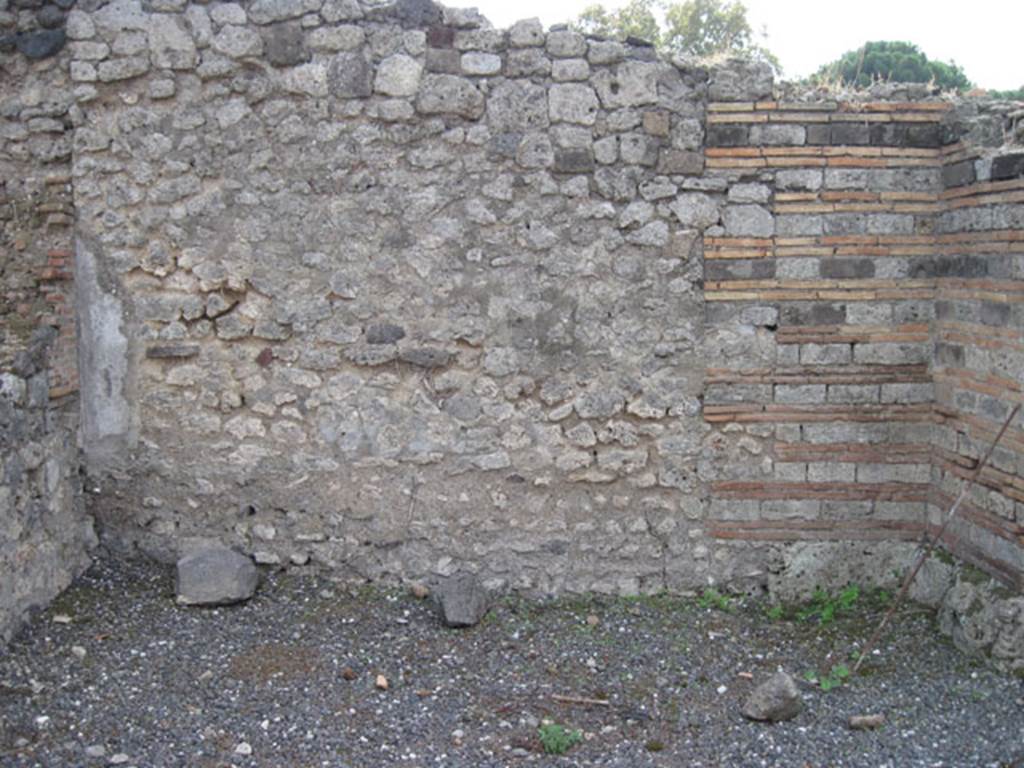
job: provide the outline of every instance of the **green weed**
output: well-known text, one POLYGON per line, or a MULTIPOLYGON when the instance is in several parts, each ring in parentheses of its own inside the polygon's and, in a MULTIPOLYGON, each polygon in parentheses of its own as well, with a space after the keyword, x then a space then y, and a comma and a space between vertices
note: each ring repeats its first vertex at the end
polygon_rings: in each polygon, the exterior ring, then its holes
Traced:
POLYGON ((829 625, 839 613, 849 612, 861 596, 860 586, 852 584, 844 588, 838 595, 832 596, 820 587, 815 589, 810 601, 802 608, 797 611, 796 618, 801 621, 817 620, 821 625, 829 625))
POLYGON ((732 609, 731 603, 729 597, 720 593, 713 588, 706 588, 697 602, 699 608, 714 608, 721 611, 727 612, 732 609))
POLYGON ((808 670, 805 674, 805 679, 812 683, 816 683, 825 693, 843 685, 850 678, 851 672, 849 666, 842 664, 832 666, 832 667, 828 674, 824 675, 819 674, 816 670, 808 670))
POLYGON ((582 733, 579 729, 570 730, 557 723, 545 723, 538 728, 538 735, 543 748, 546 754, 560 755, 565 753, 582 740, 582 733))

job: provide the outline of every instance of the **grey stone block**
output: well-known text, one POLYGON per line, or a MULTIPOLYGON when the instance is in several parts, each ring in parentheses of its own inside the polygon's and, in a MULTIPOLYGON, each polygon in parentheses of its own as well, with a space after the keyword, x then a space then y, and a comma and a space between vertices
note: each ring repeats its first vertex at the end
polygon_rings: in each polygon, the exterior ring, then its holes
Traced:
POLYGON ((870 131, 868 123, 839 123, 831 126, 831 139, 830 143, 833 145, 866 145, 870 143, 870 131))
POLYGON ((461 70, 461 56, 459 52, 449 48, 428 48, 425 55, 425 69, 429 72, 447 74, 459 74, 461 70))
POLYGON ((404 328, 395 324, 389 323, 378 323, 368 325, 365 332, 365 337, 368 344, 374 345, 393 344, 406 336, 406 332, 404 328))
POLYGON ((555 151, 554 170, 558 173, 589 173, 595 169, 594 151, 587 149, 560 149, 555 151))
POLYGON ((975 168, 974 161, 968 160, 942 167, 942 181, 945 188, 957 187, 972 184, 976 179, 975 168))
POLYGON ((201 606, 229 605, 247 600, 254 594, 259 582, 259 573, 251 559, 233 550, 218 544, 209 544, 183 557, 177 562, 176 581, 176 599, 179 604, 201 606))
POLYGON ((878 385, 865 385, 831 384, 828 388, 828 402, 837 403, 877 403, 880 397, 878 385))
POLYGON ((747 146, 750 142, 750 131, 749 126, 740 124, 710 124, 707 128, 707 143, 709 147, 728 147, 747 146))
POLYGON ((912 124, 907 127, 905 145, 914 148, 936 148, 942 145, 942 129, 940 125, 934 124, 928 124, 922 125, 912 124))
POLYGON ((803 703, 795 681, 787 674, 781 670, 753 690, 742 706, 742 714, 749 719, 760 721, 778 722, 793 719, 803 710, 803 703))
POLYGON ((817 146, 829 145, 831 140, 831 125, 818 123, 806 126, 806 144, 817 146))
POLYGON ((469 573, 461 572, 442 580, 431 588, 431 594, 445 626, 452 628, 467 628, 477 625, 487 612, 489 607, 489 596, 477 577, 469 573))
POLYGON ((64 47, 66 40, 64 29, 47 29, 18 35, 15 39, 15 44, 18 50, 28 58, 37 60, 51 57, 57 54, 64 47))
POLYGON ((658 173, 669 175, 698 175, 704 170, 705 159, 703 153, 685 150, 662 148, 659 153, 657 168, 658 173))
POLYGON ((820 273, 822 278, 841 279, 870 278, 875 276, 875 263, 873 259, 867 258, 851 258, 826 258, 820 260, 820 273))
POLYGON ((337 53, 330 61, 328 72, 328 81, 331 93, 337 97, 346 98, 357 98, 370 96, 372 92, 372 68, 369 62, 362 53, 337 53))
POLYGON ((823 365, 846 364, 851 362, 852 356, 851 344, 803 344, 800 349, 800 363, 806 365, 823 365))
POLYGON ((872 124, 869 129, 869 134, 870 138, 869 143, 874 146, 902 147, 906 144, 907 130, 906 124, 884 123, 879 124, 872 124))
POLYGON ((731 205, 726 207, 723 216, 724 225, 727 234, 733 236, 756 237, 771 237, 775 231, 775 220, 771 213, 766 209, 758 205, 731 205))
POLYGON ((781 310, 781 321, 783 325, 840 325, 847 322, 847 307, 842 304, 811 302, 801 302, 797 303, 786 303, 781 310))
POLYGON ((264 44, 264 52, 270 63, 276 66, 291 66, 310 61, 312 54, 305 44, 303 29, 297 24, 275 24, 264 29, 262 33, 264 44))
POLYGON ((755 259, 751 260, 713 260, 705 263, 705 280, 713 280, 764 279, 776 276, 776 265, 774 260, 764 259, 755 259))
POLYGON ((442 8, 430 0, 396 0, 398 1, 381 9, 382 14, 396 20, 404 27, 410 29, 422 29, 442 23, 442 8))
POLYGON ((823 172, 819 169, 787 169, 776 172, 775 182, 778 189, 786 191, 816 191, 821 188, 823 181, 823 172))
POLYGON ((767 63, 735 59, 731 59, 721 65, 713 68, 709 73, 708 98, 712 101, 755 101, 770 98, 774 84, 772 68, 767 63))
POLYGON ((826 398, 826 386, 813 384, 785 385, 775 385, 774 402, 781 404, 815 404, 824 403, 826 398))
POLYGON ((1024 152, 1014 152, 1002 154, 993 158, 991 168, 991 181, 997 181, 1013 179, 1024 175, 1024 152))
POLYGON ((785 146, 797 146, 804 145, 806 141, 806 130, 804 126, 793 124, 755 124, 750 127, 749 144, 754 145, 785 146))
POLYGON ((704 228, 718 222, 720 214, 718 204, 710 195, 698 192, 680 194, 669 207, 681 224, 698 228, 704 228))

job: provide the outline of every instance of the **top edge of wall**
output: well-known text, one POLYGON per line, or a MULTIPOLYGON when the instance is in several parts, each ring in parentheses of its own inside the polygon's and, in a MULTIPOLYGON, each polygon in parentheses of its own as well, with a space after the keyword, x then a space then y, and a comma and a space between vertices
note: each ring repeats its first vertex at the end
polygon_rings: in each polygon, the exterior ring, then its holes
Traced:
POLYGON ((511 48, 547 47, 557 57, 563 47, 567 57, 573 38, 600 43, 609 49, 621 47, 618 58, 664 61, 684 70, 703 70, 708 73, 710 102, 774 100, 799 103, 888 101, 1005 104, 1007 112, 1024 107, 1024 103, 993 99, 980 91, 964 95, 944 93, 930 84, 882 82, 865 88, 811 86, 805 83, 776 82, 771 66, 765 62, 732 57, 705 59, 660 56, 650 42, 631 37, 621 41, 594 35, 583 36, 561 23, 545 29, 537 18, 520 20, 506 29, 498 29, 475 8, 448 7, 432 0, 241 0, 237 3, 193 2, 179 0, 26 0, 0 12, 0 54, 18 51, 30 60, 42 60, 59 55, 68 41, 79 39, 74 28, 81 14, 99 14, 109 19, 121 18, 127 23, 145 14, 170 14, 186 12, 190 6, 238 8, 241 22, 261 26, 290 22, 303 23, 315 14, 325 23, 391 24, 402 29, 477 31, 482 35, 496 37, 488 44, 511 48))

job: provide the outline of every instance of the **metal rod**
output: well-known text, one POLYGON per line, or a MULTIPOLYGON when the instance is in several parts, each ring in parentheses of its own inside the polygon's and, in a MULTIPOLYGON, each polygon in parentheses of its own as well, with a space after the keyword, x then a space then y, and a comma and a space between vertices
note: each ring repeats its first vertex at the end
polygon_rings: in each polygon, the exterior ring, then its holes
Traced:
POLYGON ((924 546, 916 562, 905 578, 901 587, 876 629, 865 645, 853 668, 854 675, 879 641, 885 628, 901 602, 906 596, 914 580, 928 557, 942 538, 947 528, 954 518, 967 494, 979 477, 981 472, 1021 408, 1020 403, 1014 407, 985 454, 980 460, 968 478, 933 539, 929 540, 926 527, 924 546))

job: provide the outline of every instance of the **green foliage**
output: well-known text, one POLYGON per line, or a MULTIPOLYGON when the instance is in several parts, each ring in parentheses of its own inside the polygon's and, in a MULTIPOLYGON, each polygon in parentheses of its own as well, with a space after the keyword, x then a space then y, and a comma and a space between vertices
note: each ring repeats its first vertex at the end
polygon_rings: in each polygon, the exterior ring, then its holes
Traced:
POLYGON ((706 588, 697 602, 700 608, 714 608, 726 612, 731 610, 730 598, 720 593, 713 588, 706 588))
POLYGON ((960 67, 953 62, 932 61, 913 43, 895 41, 866 42, 860 49, 848 52, 832 63, 823 65, 811 79, 818 82, 837 81, 860 87, 865 87, 876 81, 933 83, 944 90, 954 89, 961 91, 972 88, 972 83, 960 67))
POLYGON ((587 6, 572 25, 582 33, 618 38, 637 37, 651 42, 665 54, 707 57, 725 54, 743 56, 769 62, 777 71, 779 67, 776 57, 756 41, 763 35, 756 35, 747 18, 747 9, 741 0, 631 0, 619 10, 609 12, 601 3, 587 6))
POLYGON ((832 666, 827 675, 820 675, 816 670, 810 670, 805 673, 805 679, 812 683, 818 684, 822 691, 827 692, 843 685, 850 677, 851 671, 847 665, 842 664, 832 666))
POLYGON ((586 34, 625 38, 632 36, 658 44, 661 39, 661 30, 654 12, 655 6, 654 0, 632 0, 617 11, 610 12, 598 3, 585 7, 574 24, 577 29, 586 34))
POLYGON ((987 95, 993 98, 1009 100, 1024 101, 1024 84, 1020 88, 1013 90, 1003 90, 1005 91, 991 90, 987 91, 987 95))
POLYGON ((866 611, 883 609, 889 606, 893 599, 892 593, 884 588, 864 589, 855 584, 849 584, 836 594, 831 594, 819 587, 814 590, 809 601, 800 605, 778 604, 766 606, 764 610, 766 618, 773 621, 788 619, 809 622, 813 621, 822 626, 827 626, 841 616, 853 613, 858 610, 866 611))
POLYGON ((545 723, 538 728, 538 735, 544 751, 549 754, 560 755, 565 753, 582 740, 582 732, 578 730, 570 730, 557 723, 545 723))
POLYGON ((859 599, 861 592, 860 588, 855 583, 845 587, 837 596, 832 596, 819 587, 815 589, 811 599, 805 606, 797 611, 796 618, 801 621, 810 621, 816 619, 822 625, 829 625, 839 613, 848 612, 859 599))

